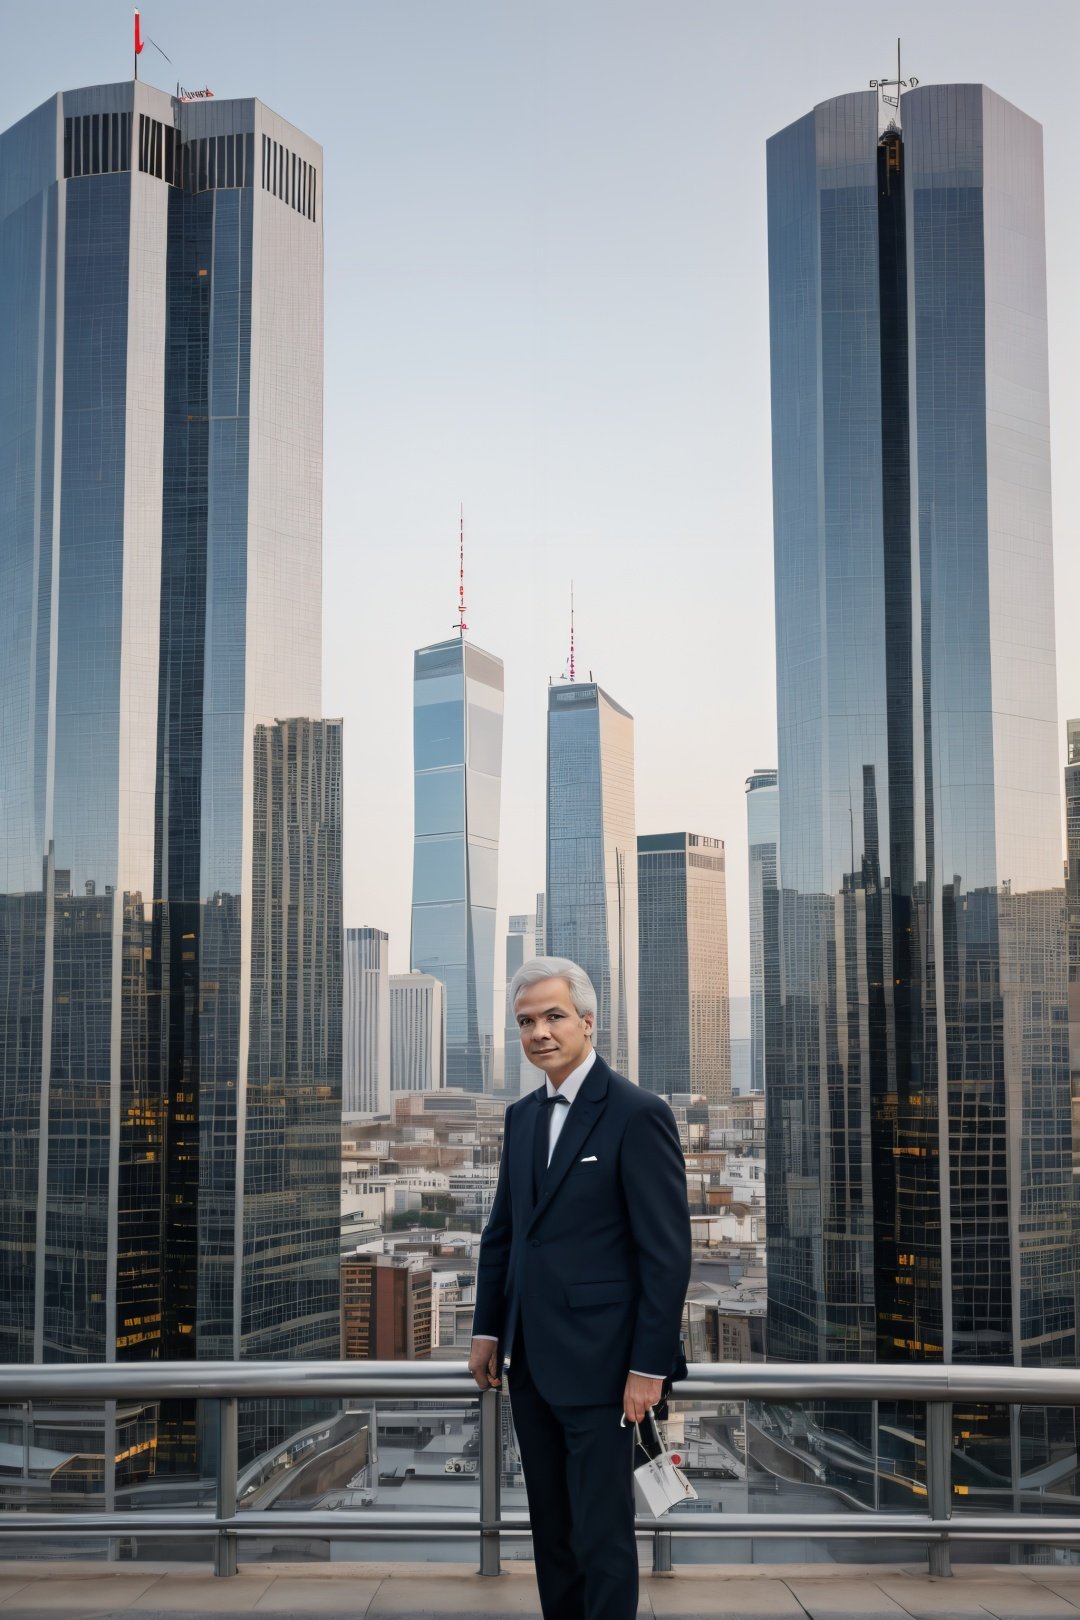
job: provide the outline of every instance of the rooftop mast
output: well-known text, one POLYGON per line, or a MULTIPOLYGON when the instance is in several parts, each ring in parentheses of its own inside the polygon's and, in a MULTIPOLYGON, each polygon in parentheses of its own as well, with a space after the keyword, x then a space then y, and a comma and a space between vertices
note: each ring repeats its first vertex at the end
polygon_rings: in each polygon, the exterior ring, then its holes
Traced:
POLYGON ((465 620, 466 607, 465 600, 464 573, 464 532, 463 503, 459 512, 459 563, 458 622, 453 626, 458 630, 460 638, 464 640, 468 626, 465 620))
POLYGON ((572 684, 576 680, 575 659, 575 626, 573 581, 571 582, 570 605, 570 643, 569 666, 569 680, 572 684))

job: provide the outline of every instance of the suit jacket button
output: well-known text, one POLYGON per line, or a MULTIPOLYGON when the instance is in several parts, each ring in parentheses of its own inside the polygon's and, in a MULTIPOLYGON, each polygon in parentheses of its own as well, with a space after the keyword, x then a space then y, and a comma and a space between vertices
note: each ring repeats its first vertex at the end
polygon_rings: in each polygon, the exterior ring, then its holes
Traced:
POLYGON ((535 1248, 540 1246, 540 1240, 536 1239, 531 1239, 531 1246, 535 1248))

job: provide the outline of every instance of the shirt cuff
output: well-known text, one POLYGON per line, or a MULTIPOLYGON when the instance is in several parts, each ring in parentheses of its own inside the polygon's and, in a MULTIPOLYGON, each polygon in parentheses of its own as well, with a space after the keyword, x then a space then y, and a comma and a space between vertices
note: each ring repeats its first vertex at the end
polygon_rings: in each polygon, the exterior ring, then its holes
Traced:
POLYGON ((499 1337, 491 1335, 478 1333, 473 1332, 472 1337, 475 1339, 488 1340, 497 1343, 499 1337))
POLYGON ((663 1383, 665 1375, 661 1375, 649 1373, 645 1373, 632 1368, 628 1370, 634 1375, 662 1382, 663 1383))

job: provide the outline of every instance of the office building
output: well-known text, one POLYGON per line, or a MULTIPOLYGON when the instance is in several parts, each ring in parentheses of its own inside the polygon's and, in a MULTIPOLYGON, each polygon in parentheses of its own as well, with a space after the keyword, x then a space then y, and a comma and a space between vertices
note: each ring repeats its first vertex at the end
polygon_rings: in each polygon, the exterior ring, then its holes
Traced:
POLYGON ((343 1359, 400 1360, 429 1358, 432 1347, 432 1272, 397 1256, 356 1253, 341 1256, 341 1355, 343 1359))
POLYGON ((491 1090, 493 1067, 495 937, 503 729, 503 667, 501 661, 465 641, 462 637, 417 650, 414 660, 414 781, 415 829, 412 910, 411 965, 414 972, 433 974, 446 988, 447 1083, 454 1088, 473 1091, 491 1090))
POLYGON ((639 1081, 642 1086, 666 1096, 701 1096, 713 1103, 729 1103, 731 1096, 731 1066, 725 854, 723 841, 686 832, 638 837, 639 979, 639 1081))
MULTIPOLYGON (((543 895, 537 895, 538 912, 533 914, 511 915, 508 924, 505 958, 505 981, 508 988, 515 974, 525 961, 544 953, 538 941, 538 915, 542 916, 543 895)), ((528 1061, 524 1054, 512 1009, 507 1005, 504 1035, 504 1072, 503 1091, 508 1099, 516 1098, 525 1089, 539 1083, 542 1077, 528 1061)))
POLYGON ((346 929, 344 969, 342 1113, 347 1115, 390 1111, 390 1002, 388 933, 369 927, 346 929))
POLYGON ((750 979, 750 1090, 763 1091, 765 1084, 766 1008, 775 1019, 779 1006, 778 873, 779 797, 776 770, 756 770, 746 781, 748 847, 750 979))
POLYGON ((390 1035, 390 1083, 391 1099, 404 1092, 441 1091, 447 1087, 447 1022, 445 986, 441 980, 430 974, 411 973, 406 975, 391 975, 389 981, 390 1035))
POLYGON ((614 1068, 636 1083, 638 1066, 638 959, 637 848, 634 784, 634 733, 632 716, 596 684, 566 682, 549 688, 547 747, 547 841, 545 905, 545 953, 574 960, 586 970, 598 995, 595 1046, 614 1068))
MULTIPOLYGON (((327 1354, 337 1335, 336 1254, 322 1254, 322 1216, 292 1229, 286 1274, 319 1278, 334 1263, 325 1294, 263 1286, 254 1256, 264 1236, 261 1200, 293 1166, 287 1110, 253 1129, 247 1110, 271 1064, 255 1016, 287 1020, 280 975, 260 984, 257 953, 293 947, 256 937, 277 876, 258 894, 257 828, 270 812, 268 752, 279 746, 324 784, 336 744, 325 734, 269 736, 270 720, 321 714, 322 248, 320 148, 255 100, 182 103, 146 84, 126 82, 59 94, 0 136, 0 481, 11 497, 0 507, 0 587, 9 611, 0 649, 0 1219, 0 1360, 327 1354)), ((288 1057, 296 1083, 335 1089, 333 1049, 340 1053, 340 944, 308 937, 303 1028, 323 1044, 288 1057)), ((311 782, 289 781, 293 818, 316 814, 311 782)), ((341 806, 320 805, 326 856, 341 806)), ((193 1460, 190 1433, 170 1445, 178 1467, 193 1460)), ((335 909, 325 886, 317 902, 331 927, 335 909)))
MULTIPOLYGON (((781 1048, 766 1051, 770 1356, 1075 1365, 1076 1226, 1072 1176, 1053 612, 1042 139, 1035 121, 982 85, 963 84, 913 88, 885 129, 874 91, 841 96, 818 106, 767 143, 780 823, 781 1048)), ((1046 1460, 1048 1443, 1029 1414, 1012 1428, 986 1424, 982 1466, 1003 1483, 1046 1460)))

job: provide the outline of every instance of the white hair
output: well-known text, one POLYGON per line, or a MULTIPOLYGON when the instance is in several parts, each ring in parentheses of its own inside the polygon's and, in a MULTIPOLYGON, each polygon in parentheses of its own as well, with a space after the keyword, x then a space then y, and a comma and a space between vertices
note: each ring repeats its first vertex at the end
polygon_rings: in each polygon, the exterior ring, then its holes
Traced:
POLYGON ((569 959, 542 955, 525 962, 513 976, 507 992, 510 1012, 514 1012, 517 999, 526 987, 553 978, 561 978, 568 984, 573 1004, 579 1016, 591 1015, 595 1023, 597 1011, 597 997, 592 982, 581 967, 569 959))

